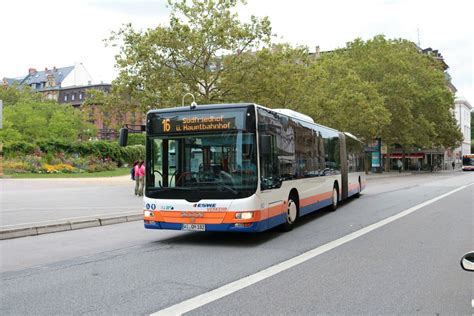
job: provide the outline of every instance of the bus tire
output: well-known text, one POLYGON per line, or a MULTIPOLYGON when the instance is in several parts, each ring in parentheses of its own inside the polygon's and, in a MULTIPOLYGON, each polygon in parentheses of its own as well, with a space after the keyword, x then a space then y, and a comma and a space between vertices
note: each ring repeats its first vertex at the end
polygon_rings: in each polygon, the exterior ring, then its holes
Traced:
POLYGON ((330 211, 336 211, 337 207, 338 207, 339 199, 339 192, 338 187, 336 182, 333 188, 331 200, 330 211))
POLYGON ((285 231, 290 231, 292 230, 297 219, 299 214, 299 202, 296 194, 292 193, 290 193, 290 195, 288 199, 287 208, 286 221, 285 223, 281 225, 281 230, 287 232, 285 231))

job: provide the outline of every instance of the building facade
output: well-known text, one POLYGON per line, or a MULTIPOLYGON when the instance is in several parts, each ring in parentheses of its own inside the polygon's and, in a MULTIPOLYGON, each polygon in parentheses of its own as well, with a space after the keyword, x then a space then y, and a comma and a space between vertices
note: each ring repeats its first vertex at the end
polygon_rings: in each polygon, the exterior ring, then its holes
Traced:
POLYGON ((471 104, 467 100, 460 98, 455 100, 454 110, 453 114, 456 119, 458 123, 459 128, 463 135, 463 141, 460 147, 456 148, 454 151, 454 155, 458 164, 463 155, 471 154, 471 112, 473 108, 471 104))
MULTIPOLYGON (((42 94, 45 99, 55 101, 61 104, 69 104, 76 108, 81 107, 86 100, 88 91, 93 90, 99 90, 108 93, 111 91, 111 84, 102 83, 96 84, 91 76, 82 63, 78 63, 73 66, 63 67, 58 68, 54 67, 50 69, 46 68, 40 71, 34 68, 28 69, 28 73, 24 76, 12 78, 3 78, 2 83, 3 86, 29 86, 32 90, 42 94)), ((118 132, 110 125, 114 125, 116 121, 113 114, 103 113, 97 105, 89 116, 89 122, 94 124, 98 130, 97 138, 102 139, 107 139, 111 140, 117 138, 118 132)), ((139 117, 137 120, 142 119, 143 115, 130 114, 131 118, 139 117)))

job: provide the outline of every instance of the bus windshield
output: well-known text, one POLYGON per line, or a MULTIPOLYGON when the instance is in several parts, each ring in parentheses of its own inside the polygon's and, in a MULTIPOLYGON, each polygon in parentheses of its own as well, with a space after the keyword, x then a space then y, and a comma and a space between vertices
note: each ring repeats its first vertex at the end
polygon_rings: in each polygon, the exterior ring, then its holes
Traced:
POLYGON ((166 135, 152 136, 148 137, 146 196, 154 198, 185 199, 192 202, 204 199, 231 199, 248 197, 256 192, 257 186, 257 169, 255 133, 240 131, 227 131, 219 133, 191 134, 170 136, 166 135))
POLYGON ((465 166, 474 166, 474 155, 466 155, 468 156, 463 156, 462 165, 465 166))

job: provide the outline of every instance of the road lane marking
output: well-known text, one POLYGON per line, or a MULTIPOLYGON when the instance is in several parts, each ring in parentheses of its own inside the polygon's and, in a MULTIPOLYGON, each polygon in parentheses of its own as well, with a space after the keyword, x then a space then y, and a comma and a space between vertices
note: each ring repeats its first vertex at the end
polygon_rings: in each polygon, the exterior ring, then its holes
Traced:
POLYGON ((466 188, 474 184, 474 182, 448 192, 435 198, 429 200, 407 209, 397 214, 375 223, 350 234, 328 243, 308 251, 302 254, 270 267, 215 289, 166 308, 151 314, 152 316, 175 315, 181 315, 231 294, 293 267, 309 260, 317 256, 353 240, 379 228, 408 215, 418 210, 442 199, 466 188))

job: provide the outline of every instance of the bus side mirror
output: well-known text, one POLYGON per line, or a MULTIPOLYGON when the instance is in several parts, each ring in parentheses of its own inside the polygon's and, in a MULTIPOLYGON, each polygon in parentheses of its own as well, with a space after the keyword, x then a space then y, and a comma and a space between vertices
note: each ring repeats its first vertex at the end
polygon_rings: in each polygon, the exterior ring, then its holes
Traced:
POLYGON ((270 155, 271 153, 271 136, 269 135, 260 135, 259 141, 260 145, 260 154, 263 155, 270 155))
POLYGON ((474 270, 474 252, 470 252, 470 253, 465 254, 462 258, 460 263, 462 268, 467 271, 469 271, 473 272, 474 270))
POLYGON ((122 128, 120 129, 119 142, 119 146, 123 147, 127 146, 128 138, 128 129, 126 128, 122 128))

